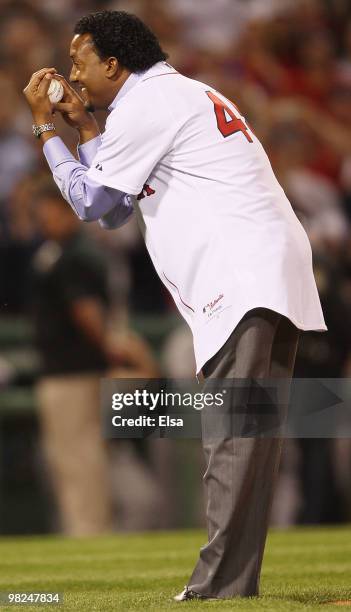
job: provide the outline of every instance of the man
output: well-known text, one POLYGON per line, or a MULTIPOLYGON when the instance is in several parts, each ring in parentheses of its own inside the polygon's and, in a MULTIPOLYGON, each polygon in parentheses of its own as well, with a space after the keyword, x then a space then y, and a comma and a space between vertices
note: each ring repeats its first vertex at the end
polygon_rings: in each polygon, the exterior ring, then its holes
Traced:
MULTIPOLYGON (((54 107, 79 133, 79 163, 70 153, 56 133, 52 118, 52 107, 46 94, 56 68, 45 68, 34 74, 24 92, 32 110, 36 133, 44 143, 44 152, 55 179, 65 197, 80 218, 87 221, 97 220, 105 228, 121 226, 135 210, 154 266, 192 330, 197 368, 208 378, 292 377, 299 330, 326 330, 312 269, 312 257, 308 239, 275 177, 263 148, 233 103, 209 86, 184 77, 168 64, 156 38, 139 19, 123 12, 104 11, 81 19, 76 25, 70 51, 73 64, 70 80, 81 87, 82 98, 60 77, 65 93, 63 101, 54 107), (101 137, 92 113, 93 108, 110 110, 105 131, 101 137)), ((181 601, 196 598, 223 598, 258 594, 259 577, 274 483, 279 461, 281 443, 280 439, 238 438, 212 439, 206 435, 203 442, 207 465, 205 480, 207 485, 209 542, 201 551, 199 560, 187 586, 176 600, 181 601)))
MULTIPOLYGON (((108 329, 109 311, 111 303, 107 265, 101 249, 88 240, 79 220, 62 197, 51 177, 41 179, 35 189, 35 218, 40 232, 45 240, 34 256, 32 264, 32 312, 37 346, 41 360, 40 379, 36 389, 44 448, 59 512, 60 527, 65 534, 76 536, 105 533, 113 529, 112 497, 109 490, 108 474, 111 450, 122 461, 125 454, 129 455, 129 467, 135 475, 139 465, 126 445, 105 445, 102 441, 99 410, 100 378, 113 371, 120 377, 155 377, 158 372, 150 350, 141 338, 127 330, 117 343, 109 338, 108 329)), ((138 507, 132 507, 131 499, 125 509, 129 519, 137 524, 146 520, 147 511, 154 514, 156 501, 151 499, 152 492, 158 492, 156 484, 149 476, 146 484, 139 475, 140 500, 138 507)), ((119 469, 116 479, 117 487, 122 474, 119 469)), ((145 469, 145 482, 148 474, 145 469)))
POLYGON ((35 214, 39 229, 45 240, 32 260, 32 310, 37 348, 41 359, 41 376, 36 389, 44 450, 59 512, 60 527, 65 534, 76 536, 103 533, 113 529, 112 506, 107 475, 108 471, 107 447, 103 443, 100 433, 99 398, 99 383, 110 364, 112 352, 106 341, 106 324, 109 302, 107 267, 103 256, 87 239, 78 220, 61 196, 52 180, 48 177, 37 185, 35 196, 36 209, 35 214))

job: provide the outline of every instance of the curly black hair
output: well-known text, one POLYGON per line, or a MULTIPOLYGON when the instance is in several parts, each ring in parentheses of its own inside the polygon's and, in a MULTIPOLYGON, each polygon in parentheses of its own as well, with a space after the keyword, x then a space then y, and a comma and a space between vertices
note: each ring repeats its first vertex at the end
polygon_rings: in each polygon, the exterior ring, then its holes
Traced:
POLYGON ((168 55, 164 53, 155 35, 137 16, 123 11, 104 11, 93 13, 83 17, 75 24, 74 33, 79 35, 90 34, 97 53, 102 60, 111 57, 116 57, 123 66, 132 72, 143 72, 158 62, 167 59, 168 55))

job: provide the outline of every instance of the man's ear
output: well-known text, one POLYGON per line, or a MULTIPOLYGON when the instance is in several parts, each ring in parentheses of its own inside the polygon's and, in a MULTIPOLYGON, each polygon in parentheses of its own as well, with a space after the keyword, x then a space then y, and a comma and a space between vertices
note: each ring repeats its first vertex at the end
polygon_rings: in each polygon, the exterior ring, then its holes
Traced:
POLYGON ((106 60, 105 59, 106 67, 106 74, 107 78, 113 79, 119 76, 119 74, 121 70, 121 66, 118 61, 116 57, 111 57, 106 60))

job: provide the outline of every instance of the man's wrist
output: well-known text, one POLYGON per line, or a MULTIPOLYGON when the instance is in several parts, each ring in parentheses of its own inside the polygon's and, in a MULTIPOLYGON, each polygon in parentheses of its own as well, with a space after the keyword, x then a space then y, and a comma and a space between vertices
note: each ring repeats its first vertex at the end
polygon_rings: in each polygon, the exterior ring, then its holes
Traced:
POLYGON ((53 122, 53 116, 48 114, 33 114, 33 119, 34 125, 37 127, 50 124, 49 125, 54 127, 54 129, 47 130, 42 132, 39 137, 38 140, 43 144, 48 140, 53 137, 57 136, 55 125, 53 122))
POLYGON ((43 144, 44 144, 50 139, 57 136, 57 134, 56 130, 52 130, 50 131, 46 131, 41 134, 38 140, 43 144))
POLYGON ((80 127, 78 128, 79 138, 79 144, 81 145, 97 137, 100 133, 98 126, 96 122, 95 122, 89 126, 80 127))
POLYGON ((53 115, 51 114, 47 114, 43 113, 39 114, 34 114, 33 112, 33 123, 38 126, 53 122, 53 115))

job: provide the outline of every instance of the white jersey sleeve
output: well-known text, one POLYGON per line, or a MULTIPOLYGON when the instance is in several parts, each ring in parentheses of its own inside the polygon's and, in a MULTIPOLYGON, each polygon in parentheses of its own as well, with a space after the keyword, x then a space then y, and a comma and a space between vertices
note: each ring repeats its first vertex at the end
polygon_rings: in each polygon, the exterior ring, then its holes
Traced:
POLYGON ((106 123, 106 129, 102 136, 102 141, 88 171, 88 176, 99 183, 132 195, 137 195, 142 191, 143 187, 155 166, 170 149, 177 132, 177 122, 173 120, 162 92, 154 88, 143 87, 139 94, 132 97, 125 96, 109 116, 106 123))

